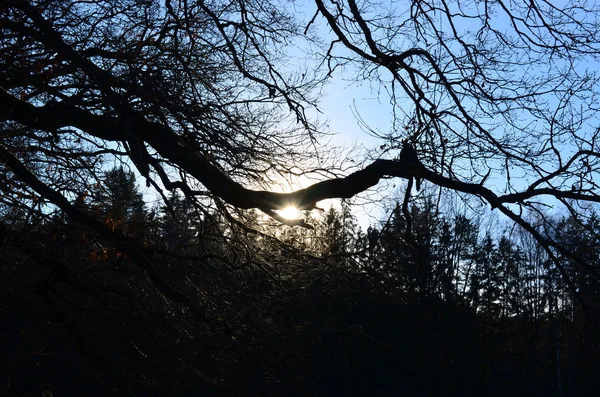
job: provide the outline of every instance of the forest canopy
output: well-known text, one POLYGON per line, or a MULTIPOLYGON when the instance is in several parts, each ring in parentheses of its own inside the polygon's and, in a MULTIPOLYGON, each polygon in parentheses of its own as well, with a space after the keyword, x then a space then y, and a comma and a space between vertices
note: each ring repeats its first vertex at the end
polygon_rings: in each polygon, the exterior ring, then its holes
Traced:
MULTIPOLYGON (((399 385, 379 375, 400 372, 409 388, 428 377, 428 361, 438 361, 431 390, 464 391, 466 379, 473 379, 475 394, 487 393, 513 364, 516 372, 532 371, 531 381, 519 385, 523 395, 548 377, 547 394, 593 390, 594 346, 600 287, 598 216, 600 155, 598 109, 600 45, 599 6, 585 1, 434 1, 386 2, 371 1, 185 0, 52 1, 0 0, 0 225, 4 281, 1 314, 11 319, 11 338, 18 338, 20 320, 36 325, 48 316, 64 328, 42 327, 73 340, 82 359, 94 363, 85 376, 101 371, 107 389, 135 387, 178 395, 198 387, 232 396, 251 386, 257 395, 276 386, 281 393, 351 394, 352 390, 391 392, 399 385), (320 99, 338 79, 372 88, 389 110, 389 125, 383 130, 360 117, 373 109, 356 109, 358 122, 379 147, 358 161, 342 157, 327 144, 330 132, 320 118, 320 99), (384 219, 365 230, 359 228, 350 206, 318 208, 324 199, 351 199, 392 179, 400 187, 384 219), (508 222, 493 233, 484 231, 479 204, 508 222), (525 352, 532 345, 533 357, 515 364, 510 351, 525 352), (313 353, 310 382, 301 370, 307 352, 313 353), (310 181, 282 194, 282 180, 310 181), (388 325, 371 313, 368 307, 391 313, 388 325), (289 219, 279 212, 291 206, 301 210, 297 219, 289 219), (503 358, 475 372, 488 353, 503 358), (469 210, 453 212, 449 203, 459 199, 469 210), (147 203, 137 180, 158 200, 147 203), (178 375, 158 376, 159 368, 169 368, 178 375), (342 355, 348 366, 330 370, 342 355), (418 340, 417 347, 404 350, 406 340, 418 340), (408 369, 405 357, 422 357, 408 369), (463 349, 473 337, 480 341, 470 350, 463 349), (448 337, 457 343, 438 351, 448 337), (403 335, 393 333, 408 318, 403 335), (535 370, 542 356, 550 362, 535 370), (502 338, 485 327, 502 329, 502 338), (253 363, 245 373, 241 363, 253 363)), ((9 377, 19 379, 12 394, 28 393, 23 375, 36 363, 21 359, 9 377)), ((10 353, 17 357, 31 326, 10 353)), ((30 346, 49 347, 45 335, 30 346)), ((31 387, 50 389, 45 380, 31 387)), ((507 385, 499 395, 516 392, 507 385)))

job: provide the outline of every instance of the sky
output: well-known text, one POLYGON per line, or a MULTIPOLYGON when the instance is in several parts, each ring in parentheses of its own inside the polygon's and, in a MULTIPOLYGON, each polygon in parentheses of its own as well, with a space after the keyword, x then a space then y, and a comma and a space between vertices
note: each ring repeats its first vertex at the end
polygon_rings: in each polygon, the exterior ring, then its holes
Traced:
MULTIPOLYGON (((385 92, 380 93, 376 90, 381 87, 372 86, 367 82, 358 83, 353 79, 354 71, 351 67, 342 74, 336 72, 323 90, 324 96, 319 105, 324 117, 328 120, 327 124, 331 132, 336 133, 331 142, 349 147, 361 147, 365 149, 376 149, 385 142, 376 138, 361 129, 357 114, 357 110, 362 120, 372 129, 385 133, 389 132, 393 125, 392 109, 385 92)), ((380 207, 371 205, 366 207, 354 206, 355 213, 359 219, 359 223, 364 229, 382 218, 384 214, 380 207)), ((313 0, 302 0, 295 2, 300 14, 304 13, 306 19, 310 19, 316 9, 313 0)), ((318 17, 316 23, 320 37, 334 37, 322 17, 318 17)), ((493 22, 495 28, 512 30, 508 23, 501 18, 496 18, 493 22)), ((491 177, 488 182, 493 189, 499 191, 504 190, 502 185, 495 186, 491 177)), ((393 197, 403 196, 403 192, 386 190, 393 197)), ((546 73, 548 65, 538 65, 539 69, 536 73, 546 73)), ((460 20, 462 29, 468 29, 469 20, 460 20)), ((540 201, 553 205, 554 201, 544 197, 540 201)), ((514 169, 512 183, 515 184, 518 169, 514 169)), ((505 179, 503 175, 498 175, 500 183, 504 183, 505 179)), ((523 189, 527 185, 526 180, 522 180, 523 189)), ((441 22, 439 28, 443 31, 445 26, 441 22)), ((395 184, 400 185, 404 181, 396 180, 395 184)), ((561 64, 554 59, 554 66, 561 64)), ((582 63, 583 68, 590 66, 582 63)), ((516 72, 528 73, 524 70, 516 72)), ((549 95, 548 100, 554 99, 549 95)), ((396 155, 392 153, 387 156, 396 155)))
MULTIPOLYGON (((358 163, 363 162, 368 163, 373 160, 372 156, 381 154, 379 147, 384 141, 371 135, 361 128, 361 123, 365 124, 371 129, 384 134, 389 132, 393 124, 392 107, 386 92, 377 92, 382 89, 377 82, 361 81, 356 80, 357 71, 348 65, 343 69, 337 69, 322 90, 323 96, 318 105, 320 119, 325 122, 326 131, 335 134, 321 142, 327 144, 322 150, 327 151, 327 145, 344 147, 348 150, 354 150, 353 155, 358 163), (371 151, 371 158, 366 154, 371 151)), ((383 181, 377 186, 380 190, 368 192, 350 200, 359 225, 365 230, 371 225, 378 224, 386 215, 383 203, 387 197, 387 206, 391 205, 391 201, 404 195, 403 189, 400 188, 405 181, 398 179, 387 182, 383 181), (378 202, 378 204, 364 204, 366 198, 378 202)), ((299 17, 309 21, 317 8, 313 0, 294 1, 295 11, 299 17)), ((314 24, 321 38, 326 41, 333 38, 333 33, 322 17, 318 17, 314 24)), ((317 204, 321 208, 326 209, 332 205, 339 208, 339 200, 326 200, 317 204)), ((148 191, 144 196, 148 202, 160 201, 155 192, 148 191)), ((315 182, 307 180, 299 186, 293 186, 294 189, 304 188, 315 182)), ((301 49, 297 58, 299 63, 303 61, 301 49)), ((387 159, 398 153, 387 153, 387 159)), ((303 66, 291 64, 291 68, 303 66)), ((140 186, 145 186, 144 182, 139 180, 140 186)), ((294 56, 298 55, 292 50, 294 56)), ((278 186, 273 189, 279 190, 278 186)), ((311 113, 316 116, 316 112, 311 113)))
MULTIPOLYGON (((370 129, 383 134, 389 133, 393 125, 392 107, 386 92, 377 92, 383 88, 376 82, 360 81, 355 77, 358 73, 352 66, 336 69, 322 90, 323 96, 318 105, 320 119, 326 120, 327 131, 334 134, 331 138, 329 144, 335 146, 342 146, 353 151, 352 155, 359 162, 369 163, 374 160, 373 155, 380 156, 383 152, 378 148, 385 142, 364 130, 360 124, 365 124, 370 129)), ((372 190, 350 200, 351 206, 361 228, 365 230, 371 225, 378 224, 386 215, 383 201, 387 198, 393 201, 398 195, 397 191, 404 181, 400 180, 382 181, 376 187, 378 191, 372 190), (378 201, 378 204, 364 204, 365 198, 378 201)), ((299 0, 294 2, 298 16, 308 20, 315 14, 316 6, 313 0, 299 0)), ((318 29, 319 36, 326 41, 333 39, 334 34, 320 15, 312 25, 318 29)), ((332 205, 339 208, 339 200, 326 200, 318 204, 322 208, 327 208, 332 205)), ((400 153, 387 153, 385 158, 390 158, 400 153)), ((309 183, 300 187, 307 187, 309 183)))
MULTIPOLYGON (((362 130, 357 115, 357 109, 360 117, 370 128, 384 132, 388 132, 392 124, 392 117, 389 103, 382 102, 386 98, 380 98, 367 84, 359 85, 344 81, 339 76, 335 76, 325 89, 326 94, 320 104, 319 108, 328 119, 328 125, 331 131, 336 134, 331 140, 332 144, 358 149, 358 153, 363 152, 365 157, 368 150, 377 150, 384 142, 362 130)), ((362 201, 360 197, 354 201, 353 209, 359 224, 365 230, 370 225, 380 220, 385 215, 380 205, 357 205, 362 201)), ((370 196, 368 192, 363 195, 370 196)))
MULTIPOLYGON (((361 130, 357 116, 356 109, 360 112, 360 117, 373 129, 388 132, 392 124, 391 105, 386 101, 385 94, 380 97, 373 87, 367 82, 357 83, 354 77, 355 71, 348 67, 343 73, 339 70, 334 73, 322 90, 323 96, 318 105, 319 113, 310 110, 308 115, 317 116, 326 126, 326 132, 334 134, 320 141, 324 146, 323 151, 332 146, 343 147, 349 150, 353 149, 358 162, 365 160, 367 151, 378 147, 384 142, 361 130)), ((378 223, 385 215, 380 205, 359 205, 363 200, 359 198, 350 201, 359 224, 365 231, 368 226, 378 223)), ((295 10, 299 18, 310 19, 314 13, 316 7, 313 0, 300 0, 294 2, 295 10)), ((333 37, 331 31, 322 18, 318 18, 314 26, 319 29, 319 35, 324 39, 333 37)), ((144 196, 147 202, 160 204, 161 200, 152 189, 145 189, 144 196)), ((298 65, 290 64, 291 69, 301 67, 307 57, 300 51, 291 50, 294 58, 298 60, 298 65)), ((317 204, 320 208, 327 209, 331 206, 339 207, 340 200, 325 200, 317 204)), ((316 182, 316 180, 303 180, 301 184, 292 186, 294 190, 306 187, 316 182)), ((140 187, 145 186, 145 181, 141 178, 137 180, 140 187)), ((274 186, 273 190, 280 191, 282 187, 274 186)))
MULTIPOLYGON (((389 132, 393 125, 392 109, 385 91, 378 92, 379 87, 366 81, 358 82, 354 79, 355 71, 349 66, 345 71, 336 71, 322 91, 323 97, 319 103, 320 117, 326 123, 328 131, 334 133, 330 140, 330 144, 363 150, 364 157, 359 160, 366 159, 366 152, 373 149, 372 153, 382 152, 376 150, 385 142, 370 135, 361 128, 358 116, 372 129, 384 134, 389 132)), ((385 214, 380 205, 354 205, 353 208, 361 227, 365 229, 370 225, 376 223, 383 218, 385 214)), ((306 20, 311 18, 316 8, 312 0, 301 0, 295 2, 296 12, 306 20)), ((404 181, 398 179, 390 182, 398 186, 394 192, 391 187, 373 198, 377 200, 386 197, 390 198, 402 197, 403 193, 399 188, 404 181)), ((321 17, 318 17, 315 25, 319 30, 319 35, 325 39, 333 37, 330 30, 321 17)), ((319 202, 319 206, 326 209, 332 202, 319 202)), ((363 200, 359 199, 349 201, 353 203, 359 203, 363 200)), ((387 153, 388 158, 397 153, 387 153)), ((306 184, 295 188, 306 187, 310 182, 306 184)))

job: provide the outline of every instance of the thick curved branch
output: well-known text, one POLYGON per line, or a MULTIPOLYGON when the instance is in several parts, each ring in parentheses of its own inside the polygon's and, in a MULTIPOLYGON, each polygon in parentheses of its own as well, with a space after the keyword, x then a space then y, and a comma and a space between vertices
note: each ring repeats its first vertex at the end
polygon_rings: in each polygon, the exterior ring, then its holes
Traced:
MULTIPOLYGON (((499 196, 480 184, 466 183, 448 178, 422 167, 417 167, 400 161, 379 159, 362 169, 343 178, 326 180, 290 193, 278 193, 248 189, 233 180, 218 167, 213 164, 201 153, 185 144, 174 131, 167 126, 146 120, 138 114, 132 125, 137 136, 153 148, 161 156, 176 164, 203 184, 209 191, 229 204, 243 209, 258 208, 268 213, 274 210, 279 210, 292 205, 301 210, 313 209, 320 200, 335 198, 349 198, 374 186, 383 178, 397 177, 404 178, 421 177, 439 186, 478 196, 488 202, 492 208, 500 208, 503 204, 519 202, 534 196, 547 195, 563 198, 572 198, 595 201, 593 197, 572 192, 546 188, 542 188, 509 195, 499 196)), ((77 108, 58 105, 37 107, 16 98, 0 88, 0 100, 6 106, 0 113, 5 118, 35 128, 51 131, 68 126, 77 128, 93 136, 109 141, 121 141, 123 137, 117 118, 95 115, 77 108)))

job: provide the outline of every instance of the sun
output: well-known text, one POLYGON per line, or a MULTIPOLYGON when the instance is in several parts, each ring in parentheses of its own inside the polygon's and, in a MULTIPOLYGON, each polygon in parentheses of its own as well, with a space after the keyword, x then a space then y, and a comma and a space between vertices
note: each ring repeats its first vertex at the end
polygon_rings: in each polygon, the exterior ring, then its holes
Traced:
POLYGON ((300 213, 298 209, 293 206, 289 206, 279 211, 279 215, 287 219, 296 219, 300 217, 300 213))

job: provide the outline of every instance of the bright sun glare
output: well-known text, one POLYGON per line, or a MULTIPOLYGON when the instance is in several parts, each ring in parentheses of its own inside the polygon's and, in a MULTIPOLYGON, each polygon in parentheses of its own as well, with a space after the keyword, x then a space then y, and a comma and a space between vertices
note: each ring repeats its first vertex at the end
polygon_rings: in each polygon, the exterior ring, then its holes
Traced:
POLYGON ((297 208, 292 206, 289 206, 284 209, 278 212, 283 217, 287 219, 295 219, 299 218, 300 214, 297 208))

